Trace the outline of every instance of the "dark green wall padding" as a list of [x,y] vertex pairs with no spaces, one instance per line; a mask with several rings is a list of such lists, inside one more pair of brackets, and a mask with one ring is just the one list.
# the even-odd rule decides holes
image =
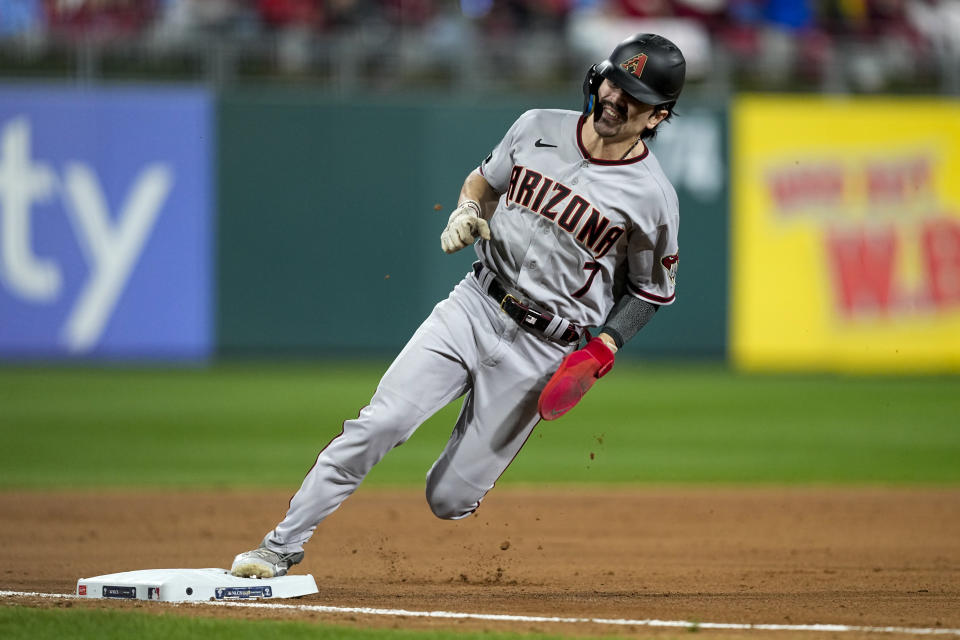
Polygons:
[[[323,355],[389,355],[399,350],[430,310],[468,270],[475,254],[469,249],[448,257],[439,248],[439,235],[456,200],[464,177],[484,158],[519,114],[532,107],[567,107],[554,101],[520,101],[480,106],[445,100],[346,102],[304,92],[284,94],[273,91],[222,94],[219,104],[218,159],[217,335],[220,355],[312,356]],[[685,193],[681,184],[681,264],[677,303],[659,314],[626,349],[629,354],[720,356],[725,348],[727,188],[706,204]],[[725,131],[723,111],[710,112]],[[682,116],[669,126],[681,126]]]

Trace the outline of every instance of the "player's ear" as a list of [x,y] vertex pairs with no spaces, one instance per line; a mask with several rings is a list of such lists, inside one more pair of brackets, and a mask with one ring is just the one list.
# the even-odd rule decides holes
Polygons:
[[649,129],[655,128],[658,124],[666,119],[669,115],[669,110],[661,107],[654,107],[651,112],[648,118],[647,127]]

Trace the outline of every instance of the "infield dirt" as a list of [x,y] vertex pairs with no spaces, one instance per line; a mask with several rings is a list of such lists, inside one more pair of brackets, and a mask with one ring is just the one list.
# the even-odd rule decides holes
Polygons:
[[[321,526],[294,572],[314,574],[320,594],[287,602],[298,604],[551,616],[677,620],[711,622],[960,628],[960,489],[530,488],[502,487],[491,492],[475,516],[453,523],[433,518],[420,491],[361,489]],[[289,492],[216,492],[105,491],[99,492],[0,492],[0,590],[72,593],[78,578],[141,568],[228,567],[236,553],[252,548],[285,513]],[[106,606],[191,615],[321,620],[351,625],[537,631],[583,635],[680,635],[685,631],[574,625],[437,621],[284,611],[238,610],[154,603],[56,601],[18,598],[34,606]],[[819,634],[848,640],[861,634]],[[753,631],[731,634],[756,639]],[[774,637],[818,635],[786,633]]]

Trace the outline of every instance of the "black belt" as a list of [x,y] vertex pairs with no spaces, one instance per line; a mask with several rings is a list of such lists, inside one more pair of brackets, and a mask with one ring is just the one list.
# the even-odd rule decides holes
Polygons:
[[[539,311],[521,303],[519,299],[508,292],[500,283],[492,271],[483,266],[480,262],[476,262],[473,266],[475,276],[488,295],[495,300],[500,308],[520,326],[546,338],[562,344],[578,344],[582,335],[582,328],[566,320],[543,311]],[[484,281],[488,282],[484,288]]]

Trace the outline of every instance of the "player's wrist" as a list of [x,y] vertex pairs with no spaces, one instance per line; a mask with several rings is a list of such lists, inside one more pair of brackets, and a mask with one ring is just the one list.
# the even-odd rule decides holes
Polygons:
[[471,210],[478,217],[482,217],[480,203],[476,200],[467,198],[462,200],[459,204],[460,209],[467,208]]
[[618,351],[619,347],[617,345],[616,341],[613,337],[606,333],[600,333],[597,337],[608,347],[612,354],[614,354]]
[[450,215],[448,222],[448,224],[452,223],[463,216],[467,216],[480,218],[481,207],[477,201],[469,199],[464,199],[459,202],[458,205]]

